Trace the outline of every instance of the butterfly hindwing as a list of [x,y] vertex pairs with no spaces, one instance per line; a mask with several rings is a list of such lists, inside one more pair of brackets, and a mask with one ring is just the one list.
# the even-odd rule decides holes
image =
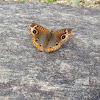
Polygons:
[[46,52],[49,52],[54,51],[60,48],[61,45],[66,41],[67,41],[72,34],[71,33],[72,29],[60,29],[62,30],[58,30],[53,33],[52,32],[52,36],[49,41],[46,49]]
[[40,51],[44,51],[44,49],[46,44],[47,38],[46,40],[47,36],[47,35],[49,32],[47,29],[37,24],[33,23],[30,25],[29,24],[30,29],[31,30],[29,30],[32,36],[32,42],[35,47],[38,47],[36,48]]

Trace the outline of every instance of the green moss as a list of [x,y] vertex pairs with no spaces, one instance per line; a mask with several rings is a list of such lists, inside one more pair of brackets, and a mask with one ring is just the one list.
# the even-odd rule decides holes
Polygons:
[[92,3],[88,2],[87,5],[90,5]]
[[58,0],[44,0],[44,2],[51,2],[56,1]]
[[64,4],[64,2],[60,2],[57,4]]
[[72,5],[70,4],[72,4],[72,1],[70,0],[68,0],[68,4]]
[[75,0],[74,4],[78,4],[83,0]]
[[95,1],[94,0],[93,5],[95,5]]
[[24,1],[25,3],[25,0],[18,0],[19,2],[23,2]]

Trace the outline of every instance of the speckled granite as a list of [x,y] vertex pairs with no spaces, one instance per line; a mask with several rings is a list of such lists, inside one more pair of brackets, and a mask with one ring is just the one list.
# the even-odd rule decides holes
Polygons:
[[[75,7],[60,5],[55,5],[42,3],[32,2],[0,2],[0,100],[99,100],[100,98],[100,9],[87,8]],[[72,32],[73,36],[58,50],[55,52],[50,53],[42,52],[37,51],[37,49],[33,47],[30,36],[28,30],[25,26],[31,24],[33,21],[49,29],[73,28]]]

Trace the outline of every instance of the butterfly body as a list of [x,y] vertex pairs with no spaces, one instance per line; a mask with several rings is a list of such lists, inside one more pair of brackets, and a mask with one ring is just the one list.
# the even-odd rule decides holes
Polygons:
[[72,34],[71,33],[72,29],[64,29],[58,30],[54,32],[53,31],[52,29],[50,32],[45,28],[44,27],[34,23],[33,22],[30,26],[29,24],[30,29],[29,30],[31,34],[32,38],[32,42],[35,47],[40,51],[44,51],[49,52],[54,51],[60,48],[60,47],[63,43],[69,39]]

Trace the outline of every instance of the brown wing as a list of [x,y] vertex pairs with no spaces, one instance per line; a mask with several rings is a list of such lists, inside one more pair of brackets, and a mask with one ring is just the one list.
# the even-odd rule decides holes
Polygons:
[[47,35],[49,32],[47,29],[42,26],[38,25],[39,24],[31,23],[33,24],[29,25],[30,29],[29,30],[31,34],[33,39],[32,40],[33,45],[36,47],[37,47],[38,50],[43,51],[44,51],[47,39]]
[[49,40],[46,50],[48,52],[54,51],[60,48],[60,46],[72,36],[71,31],[73,30],[71,29],[60,29],[62,30],[58,30],[53,33],[52,34],[52,38]]

